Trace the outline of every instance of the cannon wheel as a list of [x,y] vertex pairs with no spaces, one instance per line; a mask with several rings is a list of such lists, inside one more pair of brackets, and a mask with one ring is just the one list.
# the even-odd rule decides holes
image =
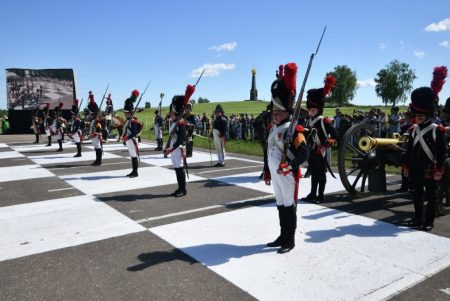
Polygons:
[[[340,146],[338,154],[338,168],[341,181],[347,191],[351,194],[359,197],[368,191],[368,181],[367,181],[369,170],[377,167],[378,163],[376,159],[375,152],[366,152],[361,150],[358,146],[359,138],[366,136],[377,137],[377,133],[374,128],[364,123],[360,123],[351,127],[343,137],[342,141],[340,141]],[[351,166],[347,169],[346,165],[350,162]],[[357,176],[354,178],[350,176]]]

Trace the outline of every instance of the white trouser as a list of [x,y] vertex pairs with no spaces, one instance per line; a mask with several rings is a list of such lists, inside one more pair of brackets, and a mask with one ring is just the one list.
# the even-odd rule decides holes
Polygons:
[[155,134],[156,139],[161,139],[162,137],[162,127],[156,126],[155,124],[154,128]]
[[214,143],[216,150],[218,158],[218,162],[222,164],[224,163],[225,159],[225,146],[224,139],[223,139],[219,137],[220,133],[217,129],[214,129],[213,131]]
[[295,195],[296,181],[293,176],[292,172],[287,175],[278,174],[277,171],[281,162],[282,154],[278,148],[279,147],[275,146],[268,151],[268,163],[271,176],[271,184],[274,190],[276,201],[276,206],[283,206],[287,207],[293,205],[295,200],[294,199]]
[[75,143],[79,143],[81,142],[81,138],[79,132],[77,131],[78,132],[74,132],[72,135],[72,137]]
[[129,153],[132,158],[136,158],[138,155],[138,147],[136,142],[136,145],[133,139],[130,139],[126,141],[126,145],[128,149]]
[[47,136],[51,136],[52,134],[51,130],[48,126],[46,129],[45,127],[45,132]]
[[178,168],[182,167],[182,163],[183,159],[182,153],[183,151],[181,147],[177,147],[170,155],[171,160],[174,168]]
[[95,149],[100,149],[102,148],[101,144],[101,140],[96,136],[92,138],[91,139],[92,144]]
[[55,134],[56,140],[61,140],[63,135],[63,132],[61,130],[57,130]]

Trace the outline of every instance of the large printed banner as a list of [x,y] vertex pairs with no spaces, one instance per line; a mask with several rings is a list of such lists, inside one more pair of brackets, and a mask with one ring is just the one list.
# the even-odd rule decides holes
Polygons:
[[57,106],[62,102],[63,104],[63,109],[70,109],[74,98],[76,98],[74,78],[74,74],[72,69],[19,69],[13,68],[11,69],[6,69],[7,91],[7,102],[9,110],[30,110],[38,107],[43,108],[48,102],[50,105],[50,110]]

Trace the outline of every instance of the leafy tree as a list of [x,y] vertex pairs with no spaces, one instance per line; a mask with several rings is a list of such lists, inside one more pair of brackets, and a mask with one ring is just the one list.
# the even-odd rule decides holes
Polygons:
[[344,65],[339,65],[334,68],[334,71],[328,73],[327,75],[332,75],[337,79],[331,98],[332,103],[339,105],[337,106],[342,106],[350,103],[350,101],[354,98],[357,87],[357,81],[356,72],[351,70],[348,66]]
[[382,98],[383,102],[387,105],[388,103],[392,103],[392,106],[401,101],[405,102],[408,98],[408,96],[412,89],[412,85],[413,81],[417,78],[414,70],[410,69],[408,64],[399,62],[398,60],[394,60],[388,65],[387,65],[385,69],[381,69],[377,74],[377,78],[374,79],[376,83],[375,90],[378,96]]

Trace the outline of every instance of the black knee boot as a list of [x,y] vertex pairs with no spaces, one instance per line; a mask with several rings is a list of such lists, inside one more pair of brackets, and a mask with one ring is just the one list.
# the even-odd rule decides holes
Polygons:
[[131,173],[128,176],[128,177],[133,178],[138,176],[138,159],[137,157],[133,157],[132,160],[132,169],[133,169]]
[[193,141],[188,141],[188,143],[186,145],[186,157],[192,157],[193,149]]
[[63,151],[62,144],[62,140],[57,140],[59,147],[60,148],[56,151],[59,152]]
[[318,204],[322,202],[323,202],[324,198],[324,192],[326,184],[326,175],[322,176],[324,177],[319,178],[318,183],[319,189],[318,196],[316,202]]
[[36,139],[34,143],[34,144],[38,144],[39,142],[39,134],[35,134],[36,138]]
[[294,205],[287,207],[284,208],[285,214],[285,223],[286,221],[285,230],[285,239],[284,243],[278,251],[281,254],[286,253],[293,249],[295,246],[295,234],[297,222],[296,211],[296,207],[297,206]]
[[102,149],[95,149],[96,155],[96,160],[90,165],[95,166],[100,166],[101,164]]
[[48,144],[45,146],[51,146],[51,136],[48,136]]
[[76,143],[77,150],[77,154],[73,157],[81,157],[81,143]]
[[306,196],[305,200],[310,201],[315,201],[317,198],[317,189],[319,181],[318,182],[317,176],[313,175],[311,175],[311,193]]
[[178,186],[178,190],[173,193],[173,196],[178,197],[179,197],[183,196],[187,194],[186,187],[186,179],[185,175],[184,170],[183,168],[175,168],[177,178]]
[[279,218],[280,230],[280,234],[278,238],[274,241],[269,243],[267,243],[267,247],[280,247],[284,244],[285,238],[285,229],[286,225],[284,215],[284,206],[277,206]]

